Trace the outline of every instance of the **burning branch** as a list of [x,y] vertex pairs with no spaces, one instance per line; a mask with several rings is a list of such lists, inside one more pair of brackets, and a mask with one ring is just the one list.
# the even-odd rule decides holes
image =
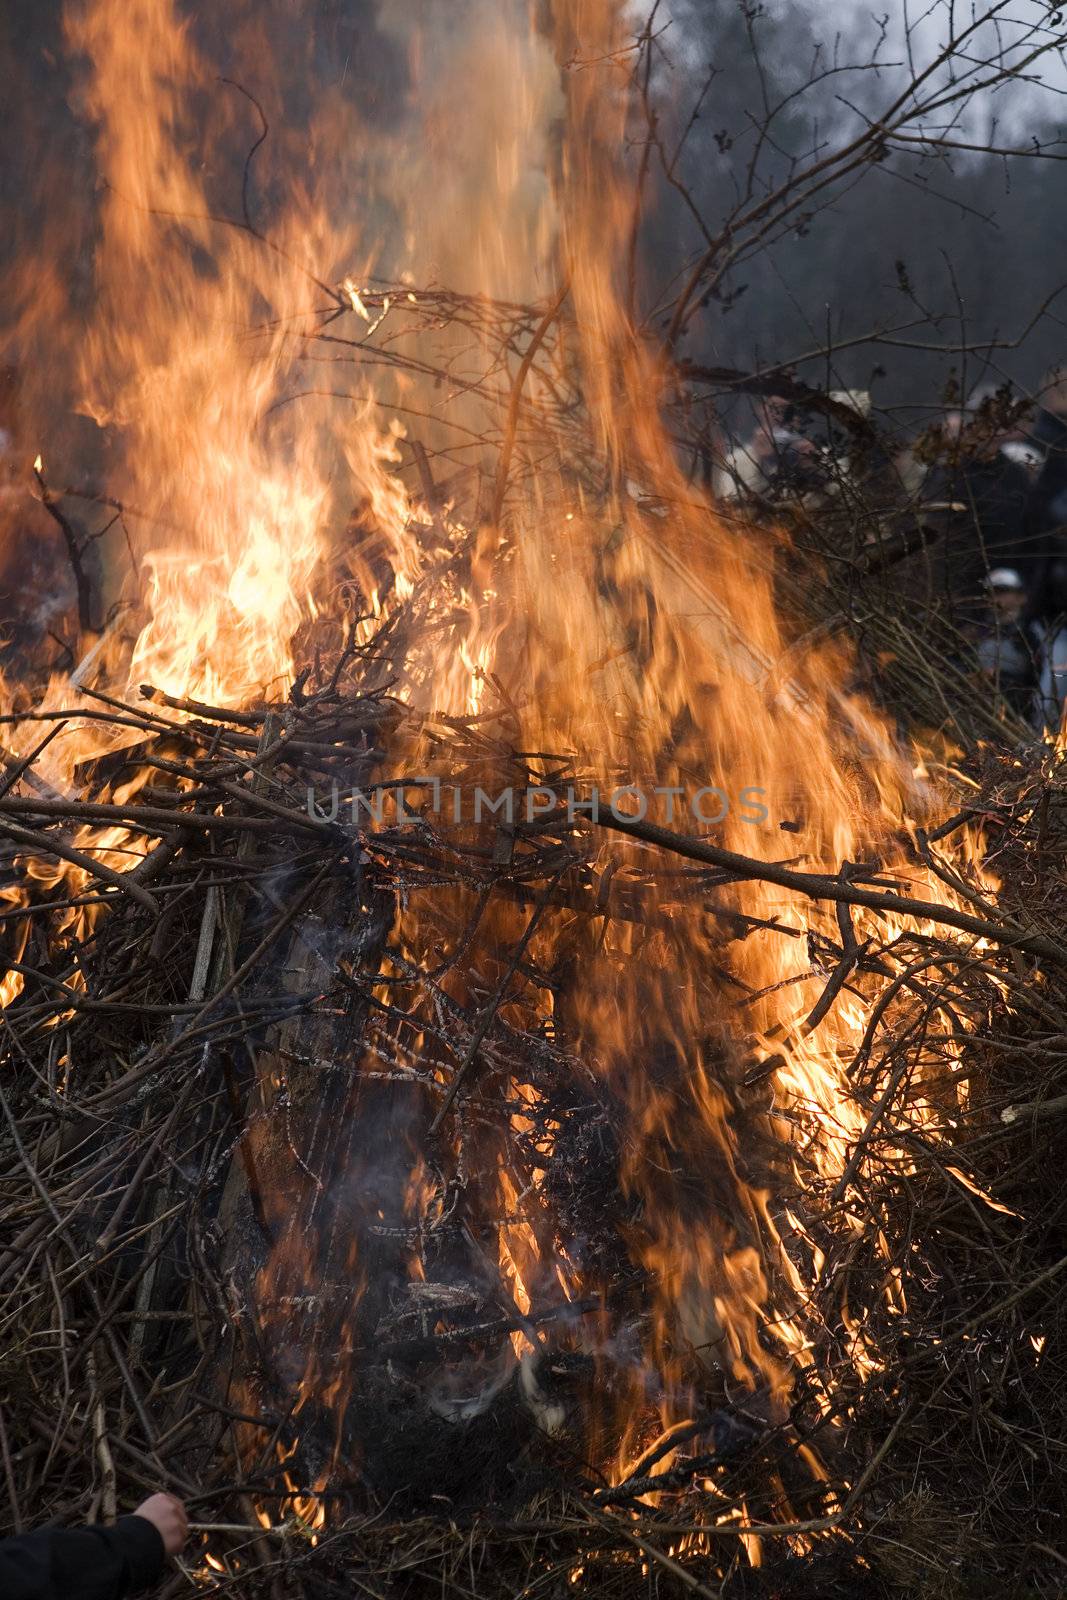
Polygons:
[[[323,131],[343,92],[306,94],[300,184],[277,166],[290,142],[272,72],[263,74],[258,137],[230,163],[205,21],[154,0],[131,18],[92,0],[66,17],[100,169],[83,412],[107,420],[110,469],[83,498],[140,520],[138,560],[104,561],[113,627],[68,681],[20,634],[3,715],[0,1312],[8,1332],[0,1443],[10,1516],[110,1517],[138,1491],[163,1482],[204,1509],[195,1587],[257,1596],[272,1584],[411,1597],[472,1592],[724,1593],[765,1563],[768,1593],[844,1595],[915,1551],[954,1563],[953,1518],[1031,1566],[1064,1424],[1059,1170],[1043,1145],[1063,1127],[1067,950],[1059,899],[1067,864],[1063,760],[968,684],[954,645],[940,664],[891,587],[911,554],[936,544],[958,501],[898,493],[887,465],[839,472],[834,497],[711,496],[721,392],[789,402],[877,458],[888,435],[855,401],[792,370],[676,358],[702,307],[736,294],[732,274],[904,144],[943,158],[969,94],[1004,87],[1055,47],[1045,22],[987,49],[1001,6],[957,24],[911,66],[869,114],[784,159],[768,84],[730,214],[706,218],[680,164],[715,74],[674,130],[658,86],[672,34],[655,7],[634,39],[618,5],[502,8],[480,32],[406,52],[432,106],[399,108],[388,149]],[[707,837],[592,804],[592,789],[682,795],[715,778],[766,801],[763,824],[729,806]],[[656,170],[697,232],[662,293],[645,284],[641,261]],[[37,465],[40,501],[65,538],[83,631],[92,631],[88,544]],[[1000,1464],[986,1504],[959,1509],[959,1462],[973,1448]],[[465,121],[465,99],[493,111],[492,159],[471,185]],[[336,222],[360,209],[388,220],[375,251]],[[327,147],[358,163],[327,196]],[[855,341],[906,344],[914,322]],[[849,637],[881,670],[859,683]],[[364,196],[379,166],[407,181]],[[809,86],[848,69],[816,63]]]
[[629,818],[613,812],[601,818],[602,825],[683,857],[725,869],[738,881],[757,880],[772,883],[814,899],[897,914],[907,919],[955,928],[981,938],[1061,963],[1067,960],[1067,948],[1052,938],[1003,922],[979,919],[953,906],[860,888],[851,869],[843,870],[837,877],[802,872],[774,863],[764,862],[728,851],[699,839],[682,836],[636,818]]

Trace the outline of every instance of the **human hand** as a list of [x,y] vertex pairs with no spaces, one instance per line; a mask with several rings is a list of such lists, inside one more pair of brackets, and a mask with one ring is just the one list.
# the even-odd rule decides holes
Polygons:
[[160,1534],[167,1556],[173,1556],[180,1552],[188,1537],[188,1523],[184,1504],[171,1494],[161,1492],[152,1495],[136,1508],[134,1514],[150,1521]]

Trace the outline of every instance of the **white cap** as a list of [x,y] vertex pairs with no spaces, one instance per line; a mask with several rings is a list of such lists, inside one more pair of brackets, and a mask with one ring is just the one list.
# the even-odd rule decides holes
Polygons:
[[828,398],[836,404],[854,411],[860,418],[865,419],[870,417],[872,409],[872,401],[870,391],[861,389],[838,389],[829,392]]
[[1022,590],[1025,586],[1019,574],[1015,569],[1005,568],[996,568],[989,572],[986,581],[986,586],[991,590]]

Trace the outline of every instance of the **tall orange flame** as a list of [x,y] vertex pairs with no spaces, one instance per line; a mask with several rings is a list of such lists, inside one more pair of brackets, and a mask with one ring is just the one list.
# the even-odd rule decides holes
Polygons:
[[[882,718],[844,693],[845,662],[828,649],[797,652],[778,622],[770,575],[749,536],[724,524],[684,475],[659,413],[671,366],[631,326],[620,276],[634,215],[625,157],[630,10],[619,0],[553,0],[538,19],[523,6],[465,4],[463,29],[409,28],[413,102],[402,125],[381,135],[377,192],[373,163],[339,223],[308,182],[274,206],[268,241],[246,210],[221,219],[196,130],[211,72],[174,0],[88,0],[68,13],[69,44],[86,62],[85,110],[94,121],[103,179],[94,314],[80,354],[85,408],[115,440],[115,493],[138,512],[135,573],[110,580],[136,622],[120,608],[98,681],[231,705],[282,697],[293,676],[293,641],[341,570],[359,575],[370,610],[404,606],[440,552],[474,545],[468,585],[440,602],[441,631],[413,645],[412,692],[424,712],[496,716],[495,680],[511,697],[494,728],[522,750],[563,752],[579,789],[751,793],[714,823],[716,841],[761,863],[797,859],[827,870],[874,856],[903,878],[906,830],[926,799]],[[820,1267],[794,1190],[840,1177],[865,1120],[846,1079],[872,996],[857,986],[814,1028],[806,1024],[825,983],[811,952],[841,937],[833,915],[750,876],[692,897],[661,873],[642,924],[548,907],[530,941],[530,962],[573,972],[563,1020],[552,997],[521,987],[500,1010],[519,1027],[567,1028],[585,1063],[627,1108],[620,1177],[630,1205],[626,1247],[654,1285],[655,1323],[642,1359],[681,1398],[701,1363],[783,1402],[812,1349],[803,1300]],[[561,369],[581,394],[583,425],[547,452],[535,413],[548,388],[525,347],[499,352],[483,332],[419,317],[416,291],[370,291],[377,243],[397,283],[454,277],[470,295],[548,305]],[[573,1263],[551,1253],[521,1211],[535,1209],[537,1174],[521,1194],[504,1139],[476,1136],[484,1167],[470,1187],[496,1234],[496,1262],[522,1322],[546,1283],[569,1300],[580,1288]],[[501,977],[528,924],[530,909],[493,901],[461,968],[442,979],[442,992],[461,1002]],[[400,477],[404,424],[386,418],[420,415],[428,447],[449,467],[482,469],[481,522],[458,489],[444,509]],[[400,922],[396,947],[416,962],[463,926],[465,907],[414,898]],[[285,404],[306,381],[305,362],[350,362],[367,382],[356,400]],[[648,849],[610,841],[590,863],[594,872],[647,883]],[[211,99],[212,141],[248,145],[249,96]],[[100,747],[75,720],[51,753],[50,781],[73,786],[75,763]],[[312,1269],[293,1229],[265,1275],[288,1295]],[[499,376],[492,417],[461,375],[468,344]],[[359,125],[334,98],[321,115],[340,162]],[[418,1210],[431,1188],[415,1154],[403,1209]],[[499,1070],[496,1088],[521,1126],[523,1085]],[[340,1405],[337,1375],[308,1372],[321,1397]],[[86,833],[85,847],[120,852],[125,834]],[[420,379],[385,357],[425,349]],[[854,934],[884,938],[884,920],[858,912]],[[357,333],[315,342],[342,315]],[[384,201],[403,219],[385,243]],[[382,172],[402,159],[409,192]],[[511,1340],[516,1359],[531,1348],[523,1326]],[[360,549],[344,548],[344,526],[355,526]],[[48,692],[57,707],[70,687],[61,679]],[[441,1088],[449,1073],[426,1052]],[[677,831],[699,827],[683,810]]]

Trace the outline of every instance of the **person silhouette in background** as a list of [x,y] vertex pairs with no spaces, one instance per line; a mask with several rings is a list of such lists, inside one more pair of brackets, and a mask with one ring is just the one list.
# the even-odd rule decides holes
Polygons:
[[1062,532],[1067,526],[1067,364],[1050,370],[1044,381],[1035,417],[1028,430],[1028,438],[1041,457],[1035,489],[1035,515],[1042,527]]
[[1039,697],[1041,683],[1042,643],[1041,630],[1029,614],[1028,593],[1019,572],[1009,568],[996,568],[987,577],[988,614],[974,644],[980,669],[993,687],[995,693],[1015,715],[1032,726],[1040,727],[1045,724]]
[[161,1576],[166,1558],[178,1554],[189,1537],[185,1506],[170,1494],[156,1493],[144,1501],[133,1514],[119,1517],[113,1526],[92,1525],[74,1529],[48,1528],[0,1541],[0,1597],[4,1600],[121,1600],[149,1587]]
[[926,552],[915,577],[924,577],[926,604],[936,604],[947,620],[965,632],[985,621],[989,600],[989,575],[996,569],[1013,571],[1027,591],[1032,592],[1044,559],[1044,542],[1032,519],[1033,488],[1029,468],[1004,447],[1015,442],[1012,422],[1014,402],[1006,391],[976,390],[966,411],[948,412],[943,427],[943,454],[930,470],[922,491],[923,502],[937,508],[927,519],[942,535]]

